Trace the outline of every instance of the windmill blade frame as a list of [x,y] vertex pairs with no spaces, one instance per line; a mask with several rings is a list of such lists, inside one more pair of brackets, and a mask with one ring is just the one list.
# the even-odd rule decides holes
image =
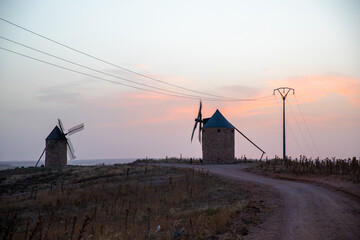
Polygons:
[[201,133],[202,127],[202,123],[200,120],[199,125],[199,134],[198,135],[199,141],[201,144]]
[[62,123],[61,119],[58,119],[58,121],[59,127],[62,133],[65,134],[64,131],[65,129]]
[[68,130],[67,135],[69,135],[69,136],[78,132],[84,129],[84,123],[82,123],[80,124],[75,126],[69,129]]
[[75,151],[70,139],[68,137],[67,140],[68,154],[71,160],[72,160],[76,158],[75,153]]
[[195,124],[192,132],[191,141],[192,142],[194,134],[195,131],[198,123],[199,123],[199,141],[201,144],[201,132],[202,126],[201,128],[202,120],[202,112],[201,114],[202,106],[202,102],[200,99],[200,104],[198,114],[196,119],[195,120]]
[[74,160],[76,157],[72,151],[69,145],[70,144],[67,144],[68,154],[70,158],[70,160]]
[[194,134],[195,131],[198,123],[199,122],[195,121],[195,124],[192,132],[191,141],[192,142]]
[[198,136],[200,144],[201,142],[201,138],[202,122],[203,122],[202,119],[202,112],[201,114],[202,106],[202,102],[200,99],[200,104],[198,117],[199,123],[199,134]]

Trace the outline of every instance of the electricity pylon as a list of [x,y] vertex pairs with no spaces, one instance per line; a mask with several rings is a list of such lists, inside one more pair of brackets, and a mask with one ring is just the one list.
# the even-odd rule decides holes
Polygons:
[[283,160],[287,159],[286,158],[286,142],[285,125],[285,101],[288,94],[291,90],[295,95],[295,90],[292,88],[285,87],[281,87],[281,88],[274,89],[273,94],[274,96],[275,94],[275,92],[278,91],[282,97],[283,101]]

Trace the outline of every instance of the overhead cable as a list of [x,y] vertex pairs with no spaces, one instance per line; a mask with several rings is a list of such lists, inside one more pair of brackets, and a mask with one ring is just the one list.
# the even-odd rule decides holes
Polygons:
[[[297,139],[287,119],[285,119],[285,123],[288,128],[290,131],[291,136],[292,136],[296,143],[296,144],[300,150],[300,151],[304,156],[305,154],[303,153],[305,153],[302,148]],[[281,106],[281,103],[279,103],[278,98],[274,94],[276,101],[277,107],[278,107],[281,113],[283,113],[283,110]]]
[[[13,43],[32,50],[40,53],[60,60],[80,67],[106,75],[112,77],[116,78],[120,80],[147,87],[150,88],[162,91],[171,93],[172,94],[181,95],[189,97],[196,99],[202,98],[203,100],[210,101],[266,101],[266,97],[259,98],[239,99],[232,99],[234,100],[227,99],[223,99],[204,97],[196,95],[188,94],[180,92],[170,90],[158,87],[156,87],[146,84],[137,82],[133,80],[128,79],[121,77],[102,71],[71,61],[54,55],[38,49],[31,47],[27,45],[2,36],[0,36],[0,38]],[[20,55],[24,56],[24,53]]]
[[299,130],[303,140],[305,143],[307,148],[313,157],[314,155],[315,157],[315,155],[311,149],[308,143],[308,142],[304,136],[304,135],[299,124],[295,115],[292,108],[291,104],[287,103],[285,104],[288,104],[286,105],[290,107],[291,113]]
[[80,64],[48,53],[29,46],[15,41],[5,37],[1,36],[0,37],[0,38],[11,42],[24,47],[51,57],[55,58],[74,65],[103,74],[112,77],[135,84],[163,91],[172,93],[186,96],[193,97],[197,99],[199,98],[199,96],[182,93],[165,89],[157,87],[152,86],[134,81],[129,79],[124,78],[111,74]]
[[184,98],[191,99],[198,99],[198,97],[189,97],[182,95],[178,95],[162,92],[152,90],[134,86],[126,84],[111,80],[99,77],[89,74],[79,71],[62,66],[52,63],[33,57],[5,48],[4,48],[0,46],[0,49],[4,50],[23,57],[49,65],[65,70],[83,75],[97,79],[111,83],[120,85],[140,90],[142,90],[154,93],[171,96],[174,97]]
[[[0,18],[0,20],[1,20],[9,24],[28,32],[42,38],[52,42],[56,44],[71,50],[86,56],[96,60],[112,66],[123,70],[142,77],[174,87],[184,90],[200,94],[217,98],[220,98],[225,100],[240,101],[250,101],[264,99],[262,98],[246,99],[242,99],[232,98],[216,95],[203,92],[194,90],[189,88],[187,88],[170,83],[161,80],[129,69],[120,66],[110,62],[94,56],[83,51],[77,49],[68,45],[61,43],[55,40],[38,33],[7,20],[3,18]],[[204,100],[206,98],[200,97]],[[267,98],[269,96],[267,96],[263,98]]]
[[313,139],[313,138],[306,122],[301,109],[300,106],[300,105],[297,100],[296,96],[295,95],[295,99],[299,110],[302,117],[302,119],[306,127],[308,133],[314,146],[316,151],[317,151],[318,156],[320,157],[320,153],[314,140]]

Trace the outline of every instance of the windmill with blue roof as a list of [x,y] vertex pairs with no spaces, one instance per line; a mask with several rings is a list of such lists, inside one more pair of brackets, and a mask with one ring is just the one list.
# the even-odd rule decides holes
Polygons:
[[61,120],[58,118],[58,126],[55,126],[51,133],[50,133],[46,139],[46,145],[40,157],[35,166],[37,166],[44,153],[45,153],[45,166],[54,167],[62,167],[67,165],[67,153],[72,161],[75,157],[75,151],[69,137],[67,137],[84,129],[84,123],[80,124],[69,129],[67,133],[64,132],[64,127]]
[[206,118],[202,119],[202,103],[200,100],[200,105],[197,118],[195,119],[195,123],[191,138],[191,142],[194,136],[194,133],[199,123],[199,142],[202,144],[203,160],[204,163],[233,163],[235,160],[235,130],[238,132],[262,152],[261,160],[265,152],[247,137],[239,130],[230,123],[221,113],[218,109],[215,112],[210,118]]

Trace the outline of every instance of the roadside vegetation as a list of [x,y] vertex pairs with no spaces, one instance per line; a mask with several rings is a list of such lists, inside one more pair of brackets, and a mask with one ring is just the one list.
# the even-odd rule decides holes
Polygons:
[[21,168],[1,171],[0,186],[0,239],[164,239],[216,239],[220,236],[227,236],[220,239],[232,239],[236,236],[247,235],[250,227],[259,223],[265,213],[271,212],[264,205],[260,206],[252,200],[252,195],[240,184],[212,176],[206,172],[199,170],[152,166],[144,164],[130,164],[126,165],[102,166],[70,166],[63,168]]
[[360,160],[357,160],[356,157],[345,159],[327,158],[323,160],[315,159],[316,160],[309,159],[304,156],[300,156],[300,159],[293,159],[289,158],[284,160],[277,158],[263,162],[262,162],[253,169],[258,170],[262,170],[271,172],[280,173],[300,175],[309,175],[311,174],[327,176],[332,175],[341,177],[342,179],[351,181],[355,183],[360,183]]
[[[201,158],[186,158],[168,157],[164,157],[166,158],[157,159],[149,158],[139,159],[134,162],[137,163],[144,163],[142,164],[149,163],[166,163],[185,164],[192,164],[196,165],[203,164],[203,163]],[[246,156],[242,156],[241,158],[235,158],[233,162],[231,162],[235,164],[240,163],[247,163],[256,161],[258,160],[251,159],[247,159]]]

